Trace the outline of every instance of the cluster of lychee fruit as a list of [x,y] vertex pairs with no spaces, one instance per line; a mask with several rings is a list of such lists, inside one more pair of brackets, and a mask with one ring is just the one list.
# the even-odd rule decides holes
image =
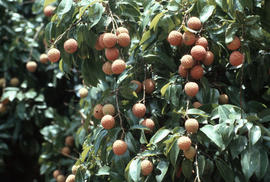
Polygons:
[[71,152],[70,147],[71,149],[74,145],[74,140],[73,136],[67,136],[65,139],[65,148],[64,146],[61,150],[61,154],[65,156],[69,156]]
[[74,165],[72,167],[72,174],[68,175],[67,179],[63,174],[62,174],[60,170],[57,170],[59,169],[53,171],[53,176],[57,182],[75,182],[75,176],[77,172],[78,166]]
[[115,33],[111,33],[105,32],[107,33],[102,33],[98,38],[95,45],[96,50],[100,51],[105,49],[105,56],[108,61],[105,62],[102,67],[103,72],[108,75],[116,74],[117,75],[121,74],[126,68],[126,64],[124,60],[120,58],[119,57],[119,49],[116,47],[117,43],[120,47],[125,47],[129,46],[130,42],[130,39],[129,32],[126,28],[122,27],[118,27]]
[[232,51],[233,51],[230,55],[229,60],[230,64],[234,66],[238,66],[242,64],[243,64],[244,60],[244,56],[240,51],[236,51],[241,47],[241,42],[239,38],[240,37],[235,36],[232,42],[227,45],[227,48]]
[[[193,159],[196,154],[196,149],[192,146],[192,142],[189,136],[181,136],[178,140],[177,142],[179,149],[183,150],[184,154],[184,156],[188,159]],[[188,135],[194,134],[197,133],[197,132],[199,128],[199,124],[197,120],[193,118],[190,118],[185,121],[185,128],[187,132]]]

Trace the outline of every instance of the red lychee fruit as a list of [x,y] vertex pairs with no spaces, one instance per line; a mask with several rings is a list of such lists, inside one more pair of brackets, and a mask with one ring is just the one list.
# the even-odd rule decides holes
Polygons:
[[180,62],[181,60],[181,64],[184,69],[188,69],[193,67],[195,63],[195,62],[192,57],[191,55],[185,55],[181,58]]
[[189,18],[189,19],[187,23],[187,26],[192,29],[194,30],[198,30],[201,29],[202,24],[201,23],[200,19],[196,17],[193,17]]
[[127,47],[130,43],[130,38],[129,34],[125,33],[121,33],[117,36],[118,42],[118,44],[122,47]]
[[69,155],[71,151],[70,151],[69,147],[63,147],[61,150],[62,155]]
[[186,69],[181,65],[179,65],[178,69],[178,73],[181,77],[185,78],[186,77],[188,73],[187,69]]
[[199,102],[197,101],[192,104],[194,108],[198,108],[202,106],[203,105]]
[[72,168],[72,174],[76,175],[77,171],[79,167],[80,166],[73,165]]
[[79,91],[80,98],[84,98],[88,96],[88,89],[87,89],[83,87],[83,89],[82,87]]
[[74,139],[73,136],[67,136],[65,139],[65,145],[69,147],[73,147],[74,143]]
[[200,45],[203,46],[206,50],[208,46],[208,42],[206,38],[205,37],[202,37],[198,38],[195,44],[198,45]]
[[221,94],[219,98],[219,103],[222,104],[228,104],[229,100],[229,99],[228,95],[224,94]]
[[121,74],[126,68],[126,64],[122,59],[119,59],[115,60],[112,64],[112,72],[115,74]]
[[45,7],[43,11],[45,16],[49,17],[53,15],[54,13],[54,9],[55,11],[56,7],[49,5]]
[[196,150],[192,145],[188,150],[184,150],[184,156],[188,159],[193,159],[196,154]]
[[106,48],[105,51],[105,55],[108,60],[112,61],[116,60],[119,56],[119,50],[115,47],[113,48]]
[[187,83],[186,83],[184,88],[185,92],[188,96],[193,97],[198,93],[199,89],[199,87],[197,83],[193,82],[189,82]]
[[78,48],[78,44],[76,40],[71,38],[71,39],[66,40],[64,44],[64,49],[67,53],[72,54],[76,52]]
[[141,171],[144,176],[147,176],[151,174],[153,170],[153,163],[150,161],[146,159],[142,161],[141,164]]
[[129,33],[128,29],[127,29],[123,27],[118,27],[116,31],[116,33],[117,37],[120,33],[125,33],[129,34]]
[[181,136],[177,141],[177,146],[178,144],[179,149],[184,150],[188,150],[190,147],[192,142],[191,141],[189,137],[185,136]]
[[48,55],[48,59],[52,62],[54,63],[59,61],[61,55],[59,50],[55,48],[53,48],[49,50],[47,54]]
[[138,93],[142,90],[142,86],[141,82],[140,82],[136,80],[132,80],[131,83],[133,83],[137,85],[137,87],[135,91],[137,93]]
[[152,132],[155,126],[155,124],[153,120],[148,118],[149,119],[144,119],[141,124],[146,127],[150,129]]
[[97,42],[98,42],[99,47],[101,50],[105,48],[105,46],[103,42],[103,40],[105,33],[102,33],[98,38]]
[[147,79],[143,81],[143,85],[145,86],[145,91],[147,94],[151,94],[155,89],[155,81],[151,79]]
[[111,48],[115,46],[117,42],[117,36],[115,34],[111,33],[105,33],[104,37],[103,38],[103,42],[105,47],[107,48]]
[[70,174],[67,178],[65,182],[75,182],[75,175],[74,174]]
[[182,39],[182,34],[179,32],[174,30],[170,32],[167,39],[170,44],[174,46],[176,46],[181,45]]
[[16,77],[12,78],[10,81],[10,85],[14,87],[18,86],[20,82],[18,78]]
[[60,175],[62,173],[58,170],[54,170],[53,175],[54,178],[56,179],[58,175]]
[[183,42],[184,44],[189,46],[194,44],[196,40],[196,38],[194,34],[190,32],[185,32],[183,35]]
[[191,69],[190,74],[193,79],[198,80],[202,78],[204,73],[203,71],[204,71],[202,66],[201,65],[197,65],[195,66]]
[[102,110],[104,115],[109,115],[113,116],[115,113],[115,107],[111,104],[106,104],[104,105]]
[[227,48],[230,50],[235,50],[239,49],[241,45],[241,41],[240,40],[237,36],[235,36],[232,42],[227,45]]
[[192,57],[196,60],[200,61],[204,59],[206,55],[206,51],[204,47],[199,45],[195,45],[197,46],[192,47],[191,52]]
[[207,51],[205,57],[202,61],[203,64],[207,66],[211,65],[213,63],[214,59],[214,55],[211,51]]
[[109,115],[104,115],[106,116],[103,116],[101,120],[101,124],[103,127],[104,128],[108,130],[113,128],[115,125],[115,120],[113,116]]
[[49,60],[47,54],[41,54],[40,57],[40,62],[44,64],[48,62]]
[[65,176],[61,174],[57,176],[56,181],[59,182],[65,182]]
[[124,154],[127,150],[127,146],[128,147],[126,143],[127,142],[125,142],[122,140],[117,140],[113,143],[113,147],[112,147],[114,154],[119,155],[119,156]]
[[244,55],[238,51],[235,51],[231,53],[229,60],[231,65],[235,66],[239,66],[239,65],[243,64],[244,60]]
[[29,72],[35,72],[37,68],[37,63],[33,61],[29,61],[28,63],[27,61],[26,67]]
[[146,106],[144,104],[140,103],[137,103],[133,106],[132,111],[133,113],[137,118],[141,118],[145,115],[146,111]]
[[104,63],[102,67],[103,72],[108,75],[112,75],[113,74],[112,69],[112,64],[108,61]]
[[96,119],[101,119],[103,116],[103,110],[102,112],[103,106],[101,104],[97,104],[94,108],[93,110],[93,114]]
[[187,132],[192,134],[197,133],[199,126],[199,124],[197,120],[192,118],[188,119],[185,121],[185,128]]

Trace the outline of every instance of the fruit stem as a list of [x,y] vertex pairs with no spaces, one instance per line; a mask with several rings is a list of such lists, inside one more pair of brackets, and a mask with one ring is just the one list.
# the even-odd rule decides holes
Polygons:
[[69,158],[74,160],[78,160],[79,159],[68,154],[64,154],[60,152],[58,152],[65,156]]
[[120,124],[121,129],[123,133],[122,134],[121,138],[122,140],[125,134],[125,131],[123,125],[123,121],[121,115],[120,108],[119,108],[118,93],[118,88],[116,91],[116,95],[115,93],[116,97],[116,103],[117,111],[119,116]]
[[[201,182],[199,173],[198,160],[198,155],[196,154],[195,160],[196,172],[196,177],[194,181],[195,182],[195,181],[200,182]],[[195,145],[196,153],[198,150],[198,145],[197,144]]]

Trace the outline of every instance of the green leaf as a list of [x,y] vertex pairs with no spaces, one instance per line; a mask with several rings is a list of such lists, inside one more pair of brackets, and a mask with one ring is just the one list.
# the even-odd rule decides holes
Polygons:
[[241,164],[243,173],[246,179],[247,180],[252,176],[258,166],[258,157],[260,154],[259,150],[258,150],[254,147],[252,147],[242,152],[241,157]]
[[191,177],[193,168],[192,166],[192,162],[190,160],[184,159],[182,162],[182,171],[185,177],[189,179]]
[[138,158],[137,158],[133,160],[132,161],[129,168],[129,173],[128,173],[131,178],[134,182],[138,182],[140,178],[141,168],[141,160]]
[[62,15],[63,15],[69,11],[70,11],[70,10],[72,6],[73,0],[62,0],[59,5],[57,10],[57,14],[61,16]]
[[100,176],[110,175],[110,167],[108,166],[104,166],[99,169],[97,174],[95,175]]
[[172,82],[169,82],[163,86],[160,91],[162,96],[166,95],[165,94],[167,89],[171,83]]
[[46,6],[51,4],[57,1],[55,0],[45,0],[44,3],[44,7],[46,7]]
[[156,178],[157,182],[162,182],[168,170],[169,166],[169,162],[164,160],[161,160],[158,164],[156,168],[162,172],[158,175],[156,175]]
[[100,20],[104,11],[104,10],[103,6],[99,3],[97,3],[93,5],[89,10],[88,14],[88,18],[91,23],[90,28],[94,27]]
[[232,140],[232,142],[230,144],[230,149],[233,160],[234,159],[243,151],[244,151],[247,146],[247,144],[248,142],[246,137],[244,136],[237,136],[237,138],[236,136],[234,140]]
[[216,165],[222,177],[226,182],[230,182],[234,181],[234,174],[232,170],[228,165],[228,164],[221,159],[219,159],[219,158],[215,160]]
[[180,151],[178,145],[177,146],[177,141],[176,139],[173,143],[173,145],[169,153],[170,161],[175,168],[176,166],[176,164],[178,157]]
[[258,179],[261,180],[265,175],[266,174],[269,163],[268,155],[266,150],[268,149],[260,149],[259,155],[260,154],[258,157],[259,159],[257,160],[259,163],[258,167],[256,168],[255,173]]
[[234,38],[236,33],[240,27],[239,24],[235,23],[231,23],[226,30],[225,35],[225,43],[228,44],[233,41]]
[[140,45],[144,44],[149,38],[150,40],[151,35],[151,31],[149,30],[145,32],[144,32],[140,41]]
[[251,144],[254,145],[261,137],[261,128],[259,126],[255,126],[255,124],[249,131],[249,139]]
[[189,109],[187,112],[188,115],[198,115],[204,117],[209,117],[211,116],[207,115],[208,114],[203,111],[199,109],[192,108],[193,109]]
[[155,134],[150,140],[150,143],[156,144],[157,143],[164,139],[170,132],[170,130],[162,128],[158,130]]
[[216,144],[219,148],[224,149],[224,145],[223,143],[222,136],[215,130],[214,126],[210,125],[206,125],[199,130],[204,133],[210,140]]
[[212,15],[215,9],[215,6],[211,5],[208,5],[204,6],[204,7],[200,13],[200,19],[202,23],[206,22]]
[[155,32],[156,30],[156,28],[160,19],[164,14],[164,12],[160,12],[162,13],[157,14],[153,19],[150,24],[150,29],[154,29]]

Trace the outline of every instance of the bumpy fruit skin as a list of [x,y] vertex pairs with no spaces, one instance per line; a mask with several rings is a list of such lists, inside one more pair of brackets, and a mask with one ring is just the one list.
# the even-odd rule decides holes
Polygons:
[[205,57],[202,61],[203,64],[207,66],[209,66],[213,63],[214,59],[214,55],[211,51],[207,51]]
[[67,53],[72,54],[76,52],[78,48],[78,44],[76,40],[74,39],[69,39],[65,41],[64,45],[64,49]]
[[182,41],[182,34],[180,32],[173,30],[175,31],[171,31],[169,34],[167,39],[170,44],[174,46],[176,46],[181,45]]
[[35,72],[37,68],[37,63],[33,61],[29,61],[28,63],[27,61],[26,67],[29,72]]
[[115,46],[117,42],[117,36],[115,34],[109,33],[105,33],[104,37],[103,38],[103,42],[105,47],[107,48],[111,48]]
[[103,72],[108,75],[112,75],[113,74],[112,69],[112,64],[108,61],[104,63],[102,67]]
[[150,129],[152,132],[155,126],[155,124],[153,120],[148,118],[146,120],[145,118],[141,124],[146,127]]
[[59,182],[65,182],[65,176],[61,174],[57,176],[56,181]]
[[118,156],[122,155],[127,151],[127,147],[128,147],[126,143],[127,142],[125,142],[122,140],[116,140],[113,144],[113,148],[112,146],[114,154],[118,155]]
[[119,50],[118,49],[114,47],[115,48],[106,48],[105,51],[105,55],[108,60],[112,61],[116,60],[119,56]]
[[47,54],[41,54],[40,57],[40,62],[44,64],[48,62],[49,60]]
[[231,53],[229,60],[231,65],[235,66],[239,66],[239,65],[243,64],[244,60],[244,55],[238,51],[235,51]]
[[206,55],[206,51],[204,47],[200,45],[195,45],[197,46],[192,47],[191,52],[192,57],[196,60],[200,61],[204,59]]
[[179,148],[179,149],[184,150],[188,150],[189,149],[191,145],[191,141],[189,137],[183,136],[182,136],[177,140],[177,144]]
[[73,165],[72,168],[72,174],[76,175],[77,171],[79,167],[80,166]]
[[45,16],[49,17],[53,15],[54,13],[54,9],[55,11],[56,7],[48,5],[48,6],[45,7],[43,11]]
[[82,87],[79,91],[80,98],[84,98],[88,96],[88,90],[87,89],[83,87],[83,89]]
[[186,69],[181,65],[179,65],[178,69],[178,73],[181,77],[185,78],[186,77],[188,73],[187,69]]
[[69,147],[63,147],[61,151],[62,154],[65,155],[69,155],[71,151],[70,151]]
[[117,36],[118,42],[118,43],[121,47],[125,47],[129,46],[130,42],[130,38],[129,34],[125,33],[121,33]]
[[100,45],[98,41],[98,38],[95,44],[95,49],[99,51],[103,50],[103,49]]
[[55,48],[53,48],[49,50],[47,54],[48,55],[48,59],[52,62],[54,63],[59,61],[61,55],[59,50]]
[[187,119],[185,122],[185,128],[187,131],[187,132],[192,134],[197,133],[199,126],[199,124],[197,120],[192,118],[191,119]]
[[198,30],[201,29],[201,25],[202,27],[200,19],[196,17],[193,17],[189,18],[189,19],[187,23],[187,26],[192,29],[194,30]]
[[75,182],[75,175],[73,174],[71,174],[67,177],[66,182]]
[[204,71],[202,66],[201,65],[197,65],[195,66],[191,69],[190,74],[193,79],[198,80],[202,78],[204,73],[202,72]]
[[192,146],[187,150],[184,150],[184,156],[188,159],[193,159],[195,157],[196,153],[196,149]]
[[19,85],[19,79],[15,77],[11,79],[10,82],[11,86],[15,87]]
[[115,74],[121,74],[126,68],[126,64],[122,59],[119,59],[115,60],[112,64],[112,72]]
[[125,27],[118,27],[116,31],[116,35],[119,35],[121,33],[125,33],[129,34],[128,28],[127,30]]
[[94,107],[93,114],[96,119],[101,119],[103,116],[103,111],[102,110],[103,106],[100,104],[98,104]]
[[133,83],[137,85],[137,87],[135,91],[137,93],[141,92],[142,88],[142,86],[141,82],[140,82],[136,80],[132,80],[131,83]]
[[194,66],[195,62],[192,57],[191,55],[185,55],[181,58],[180,62],[181,60],[181,65],[186,69],[192,68]]
[[192,104],[194,108],[198,108],[202,106],[203,105],[199,102],[197,101]]
[[155,81],[151,79],[147,79],[143,81],[143,85],[145,85],[145,91],[147,94],[151,94],[155,89]]
[[73,136],[67,136],[65,139],[65,145],[69,147],[73,147],[74,145],[74,140]]
[[239,49],[241,45],[241,41],[240,40],[237,36],[235,36],[232,42],[227,45],[227,48],[230,50],[235,50]]
[[53,176],[56,180],[57,176],[58,176],[62,173],[58,170],[54,170],[53,175]]
[[225,94],[221,94],[219,98],[219,103],[222,104],[228,104],[229,100],[228,96]]
[[115,120],[113,116],[109,115],[104,115],[101,120],[101,124],[103,127],[104,128],[108,130],[113,128],[115,125]]
[[146,159],[142,161],[141,164],[141,171],[144,176],[147,176],[151,174],[153,170],[153,163],[150,161]]
[[197,83],[193,82],[189,82],[187,83],[186,83],[184,88],[185,92],[188,96],[193,97],[198,93],[199,89],[199,87]]
[[203,46],[206,50],[208,46],[208,42],[206,38],[205,37],[202,37],[198,38],[195,44],[198,45],[200,45]]
[[105,33],[104,33],[100,35],[98,39],[98,44],[101,49],[104,49],[105,47],[104,42],[103,44],[103,40]]
[[196,40],[196,38],[194,34],[190,32],[185,32],[183,35],[183,42],[184,44],[189,46],[194,44]]
[[137,118],[141,118],[145,115],[146,111],[146,106],[144,104],[140,103],[137,103],[133,106],[132,111],[133,113]]
[[109,115],[113,116],[115,113],[115,107],[111,104],[106,104],[104,105],[102,110],[104,115]]

